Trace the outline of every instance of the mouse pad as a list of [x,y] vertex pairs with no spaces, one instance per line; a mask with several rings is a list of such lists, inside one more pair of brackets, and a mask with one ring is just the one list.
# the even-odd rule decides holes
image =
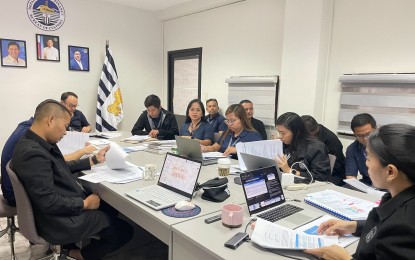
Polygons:
[[197,215],[201,212],[201,208],[198,206],[196,204],[194,209],[183,211],[178,211],[174,206],[167,208],[161,210],[162,213],[167,216],[178,218],[185,218],[192,217]]

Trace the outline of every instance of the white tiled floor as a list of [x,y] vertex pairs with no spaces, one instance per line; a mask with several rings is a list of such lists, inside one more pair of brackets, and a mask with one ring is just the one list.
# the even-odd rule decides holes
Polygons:
[[[105,260],[124,260],[126,259],[143,260],[151,259],[156,260],[163,260],[168,258],[168,247],[150,234],[136,225],[131,223],[135,228],[134,238],[125,246],[113,254],[106,257]],[[16,233],[15,242],[15,252],[18,260],[22,260],[37,259],[45,255],[47,247],[38,245],[30,246],[29,242],[19,233]],[[8,235],[5,235],[0,238],[0,260],[10,260],[10,246],[8,240]],[[0,230],[3,230],[7,224],[7,218],[0,218]]]

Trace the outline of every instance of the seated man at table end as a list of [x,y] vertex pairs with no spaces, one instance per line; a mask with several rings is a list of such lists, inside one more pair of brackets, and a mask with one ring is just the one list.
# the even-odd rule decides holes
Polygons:
[[149,135],[150,137],[165,140],[171,140],[175,138],[179,133],[177,122],[174,114],[166,110],[161,107],[161,101],[159,97],[154,94],[147,96],[144,102],[146,109],[140,116],[131,131],[132,135]]
[[[128,223],[118,218],[116,210],[101,200],[96,193],[88,194],[71,173],[90,169],[94,165],[105,161],[105,154],[109,147],[103,148],[95,155],[84,159],[66,162],[56,144],[66,133],[66,126],[70,123],[71,114],[65,106],[54,100],[48,99],[39,104],[35,112],[33,124],[16,145],[11,162],[11,167],[19,178],[26,190],[32,205],[37,231],[47,242],[53,244],[70,246],[69,256],[78,259],[99,259],[121,247],[131,239],[133,229]],[[92,240],[89,245],[80,249],[75,248],[73,244],[96,235],[100,236],[99,240]]]

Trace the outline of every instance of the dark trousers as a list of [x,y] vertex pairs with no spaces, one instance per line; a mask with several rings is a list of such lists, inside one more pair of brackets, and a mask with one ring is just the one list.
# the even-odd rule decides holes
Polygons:
[[125,221],[117,217],[118,211],[113,208],[108,204],[101,200],[101,202],[99,210],[104,211],[107,215],[110,221],[110,226],[102,230],[96,235],[100,237],[100,240],[92,239],[89,245],[81,249],[81,255],[87,260],[91,259],[96,260],[103,258],[106,255],[110,253],[115,251],[125,244],[132,238],[133,232],[133,227]]

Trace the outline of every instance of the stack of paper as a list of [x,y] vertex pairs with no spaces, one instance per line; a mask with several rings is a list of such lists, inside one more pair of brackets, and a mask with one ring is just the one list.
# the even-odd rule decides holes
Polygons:
[[279,225],[259,218],[256,222],[255,228],[253,234],[252,232],[251,241],[265,248],[276,249],[283,249],[300,250],[316,248],[338,244],[338,240],[337,236],[309,235],[300,231],[294,230],[289,229],[285,227]]
[[89,182],[96,183],[107,181],[113,183],[125,183],[138,180],[143,179],[144,167],[140,167],[130,163],[126,163],[130,166],[124,169],[119,169],[115,170],[111,169],[106,165],[98,167],[94,167],[88,174],[79,178]]

